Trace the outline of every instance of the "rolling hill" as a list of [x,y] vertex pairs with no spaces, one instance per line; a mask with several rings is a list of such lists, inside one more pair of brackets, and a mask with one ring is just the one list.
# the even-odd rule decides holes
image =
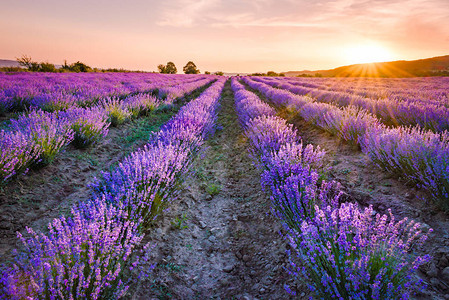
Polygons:
[[403,77],[426,76],[442,75],[449,76],[449,55],[430,58],[408,61],[403,60],[387,62],[356,64],[345,66],[327,70],[307,71],[293,71],[285,72],[285,76],[295,76],[299,75],[312,76],[316,74],[327,77]]
[[15,60],[10,60],[0,59],[0,67],[20,67],[19,63]]

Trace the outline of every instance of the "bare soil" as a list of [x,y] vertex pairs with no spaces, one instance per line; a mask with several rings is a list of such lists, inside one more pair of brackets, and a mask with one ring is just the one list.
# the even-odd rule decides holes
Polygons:
[[[148,234],[146,239],[156,245],[152,252],[153,262],[157,263],[153,276],[145,280],[133,297],[135,299],[286,299],[293,298],[284,290],[284,284],[288,283],[293,285],[293,289],[299,290],[298,295],[306,297],[307,290],[302,286],[296,287],[284,269],[287,265],[286,249],[287,245],[279,232],[281,228],[280,222],[270,215],[270,200],[261,190],[259,180],[261,175],[252,165],[247,149],[248,145],[244,138],[235,112],[233,95],[228,81],[223,94],[221,102],[222,106],[219,112],[218,122],[222,127],[208,143],[208,147],[203,158],[198,161],[195,174],[186,180],[184,190],[171,208]],[[214,196],[206,191],[213,186],[219,187],[220,191]]]

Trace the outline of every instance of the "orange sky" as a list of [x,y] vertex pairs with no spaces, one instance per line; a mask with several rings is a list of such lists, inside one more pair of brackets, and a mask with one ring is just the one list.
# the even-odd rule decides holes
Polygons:
[[201,71],[254,72],[327,69],[347,64],[376,60],[417,59],[449,54],[449,0],[424,1],[420,0],[403,1],[387,0],[363,1],[337,0],[257,0],[247,1],[225,0],[166,0],[162,1],[146,0],[123,1],[109,0],[86,1],[24,0],[0,1],[0,59],[14,59],[26,54],[38,61],[48,61],[61,65],[66,58],[68,62],[81,61],[96,67],[119,67],[151,71],[156,70],[158,64],[173,61],[180,72],[187,61],[193,60]]

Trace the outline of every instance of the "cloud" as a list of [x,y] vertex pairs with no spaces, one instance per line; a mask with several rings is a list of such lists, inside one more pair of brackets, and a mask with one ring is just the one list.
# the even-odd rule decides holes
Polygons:
[[393,25],[399,24],[401,19],[405,19],[420,12],[430,18],[438,18],[442,20],[449,16],[449,1],[441,0],[413,0],[409,1],[399,0],[376,0],[372,1],[362,0],[320,0],[316,1],[298,0],[256,0],[252,1],[218,0],[169,0],[160,8],[159,17],[155,23],[160,26],[179,27],[191,28],[196,27],[275,27],[318,28],[341,29],[341,31],[358,32],[362,34],[362,30],[373,31],[391,30]]

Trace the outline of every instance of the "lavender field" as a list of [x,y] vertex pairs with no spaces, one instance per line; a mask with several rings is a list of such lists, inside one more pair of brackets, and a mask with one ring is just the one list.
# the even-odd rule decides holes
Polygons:
[[326,78],[194,75],[142,73],[0,73],[0,299],[394,299],[449,299],[449,77],[395,78]]

